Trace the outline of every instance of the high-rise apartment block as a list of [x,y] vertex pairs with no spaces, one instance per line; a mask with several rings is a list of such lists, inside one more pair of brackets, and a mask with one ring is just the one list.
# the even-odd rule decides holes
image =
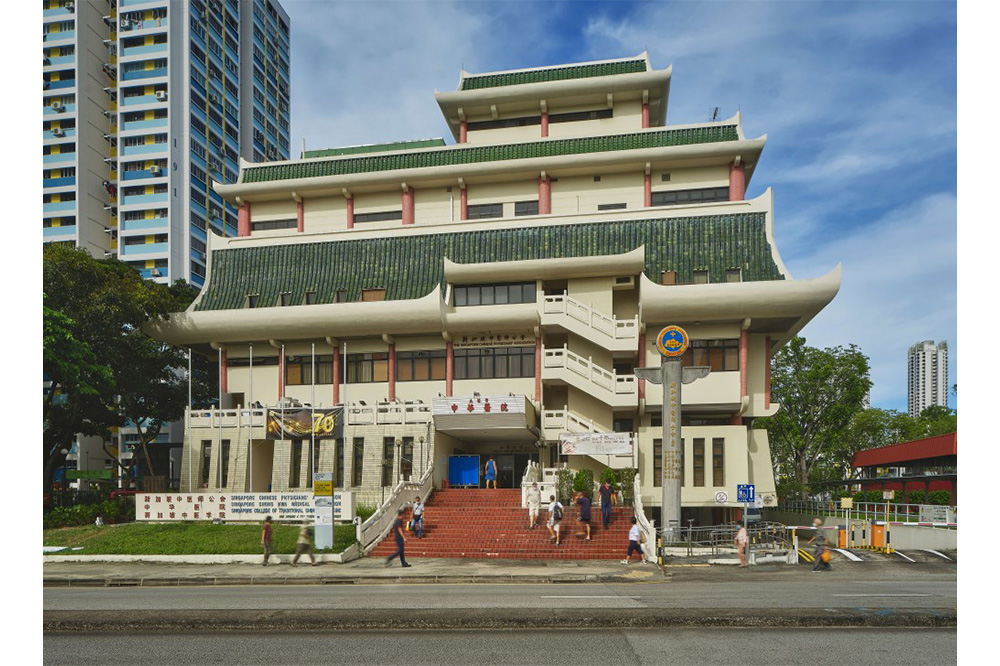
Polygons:
[[908,412],[911,417],[917,417],[926,408],[932,405],[948,406],[948,357],[947,342],[943,341],[937,344],[930,340],[926,340],[911,346],[908,352]]
[[289,158],[289,19],[279,3],[268,0],[44,0],[43,5],[43,225],[45,242],[72,242],[99,257],[116,256],[140,269],[145,277],[168,283],[182,278],[199,287],[205,283],[207,233],[231,237],[237,235],[237,210],[212,189],[212,182],[231,183],[238,178],[241,157],[256,162]]
[[[267,0],[43,0],[43,240],[75,244],[99,258],[115,256],[139,269],[144,277],[168,284],[181,278],[200,288],[205,284],[208,235],[237,236],[237,209],[212,188],[213,183],[234,183],[240,175],[241,158],[255,163],[288,159],[290,146],[290,20],[279,2]],[[101,439],[80,437],[70,456],[81,470],[111,468]],[[162,458],[182,440],[181,423],[166,425],[154,444]],[[121,457],[128,457],[129,444],[138,438],[133,427],[119,432]]]

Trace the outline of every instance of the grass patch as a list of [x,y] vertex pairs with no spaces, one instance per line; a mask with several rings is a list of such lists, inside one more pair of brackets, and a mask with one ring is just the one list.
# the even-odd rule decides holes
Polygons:
[[[208,522],[156,523],[132,523],[98,526],[94,525],[49,529],[43,530],[43,546],[83,547],[77,554],[157,555],[218,554],[263,554],[260,542],[261,524],[213,524]],[[294,554],[299,530],[299,525],[285,525],[274,523],[272,533],[275,554]],[[355,526],[349,525],[334,525],[334,548],[316,552],[329,553],[340,553],[355,542]]]

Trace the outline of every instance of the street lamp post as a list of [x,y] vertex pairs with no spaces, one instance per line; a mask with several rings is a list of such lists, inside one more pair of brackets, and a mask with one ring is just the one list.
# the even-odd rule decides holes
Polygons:
[[63,448],[59,451],[63,457],[63,461],[62,465],[63,473],[62,485],[64,491],[68,490],[67,467],[67,457],[69,453],[69,449]]

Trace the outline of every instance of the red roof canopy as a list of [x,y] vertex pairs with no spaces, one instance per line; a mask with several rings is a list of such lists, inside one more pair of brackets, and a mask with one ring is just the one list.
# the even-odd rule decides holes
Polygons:
[[884,466],[909,461],[947,456],[957,456],[957,432],[943,435],[921,439],[858,452],[852,457],[852,467]]

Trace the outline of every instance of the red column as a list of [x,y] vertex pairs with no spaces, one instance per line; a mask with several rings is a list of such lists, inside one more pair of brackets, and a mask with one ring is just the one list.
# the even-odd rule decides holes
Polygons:
[[539,183],[538,187],[539,195],[539,214],[551,214],[551,185],[549,177],[547,175],[539,178]]
[[279,351],[279,366],[278,389],[278,395],[279,399],[284,397],[285,377],[285,354],[283,346]]
[[771,401],[771,340],[770,336],[765,336],[765,369],[764,404],[765,408],[769,408]]
[[245,201],[240,204],[238,212],[238,236],[241,237],[250,236],[251,232],[250,216],[251,212],[250,202]]
[[748,337],[748,333],[746,329],[741,329],[740,333],[739,344],[740,381],[740,396],[741,400],[747,396],[747,381]]
[[395,401],[395,385],[396,381],[395,374],[395,363],[396,361],[395,346],[394,342],[388,345],[388,401]]
[[[637,367],[641,368],[645,367],[645,333],[640,333],[639,337],[638,356]],[[645,393],[645,380],[639,378],[638,383],[638,396],[640,400],[644,400],[646,396]]]
[[460,220],[468,220],[468,204],[467,189],[463,187],[460,191]]
[[644,173],[644,207],[651,207],[651,173]]
[[450,340],[446,342],[446,389],[445,393],[447,397],[451,397],[453,393],[454,361],[453,343]]
[[346,200],[347,224],[347,229],[352,229],[354,226],[354,201],[353,197],[348,197]]
[[222,393],[228,393],[228,357],[226,349],[221,349],[221,363],[220,388]]
[[297,231],[301,233],[304,231],[304,201],[301,200],[297,202]]
[[730,166],[729,201],[742,201],[745,197],[745,168],[742,163],[737,166],[734,162]]
[[541,113],[541,137],[549,137],[549,115],[547,111]]
[[647,101],[642,104],[642,128],[649,128],[649,105]]
[[340,352],[339,348],[335,347],[333,351],[333,404],[336,405],[340,403]]
[[541,376],[542,354],[542,343],[541,338],[536,338],[535,349],[535,402],[541,402]]
[[410,225],[414,224],[414,192],[413,188],[408,186],[403,192],[402,197],[402,225]]
[[463,144],[467,142],[467,120],[460,120],[460,126],[459,143]]

